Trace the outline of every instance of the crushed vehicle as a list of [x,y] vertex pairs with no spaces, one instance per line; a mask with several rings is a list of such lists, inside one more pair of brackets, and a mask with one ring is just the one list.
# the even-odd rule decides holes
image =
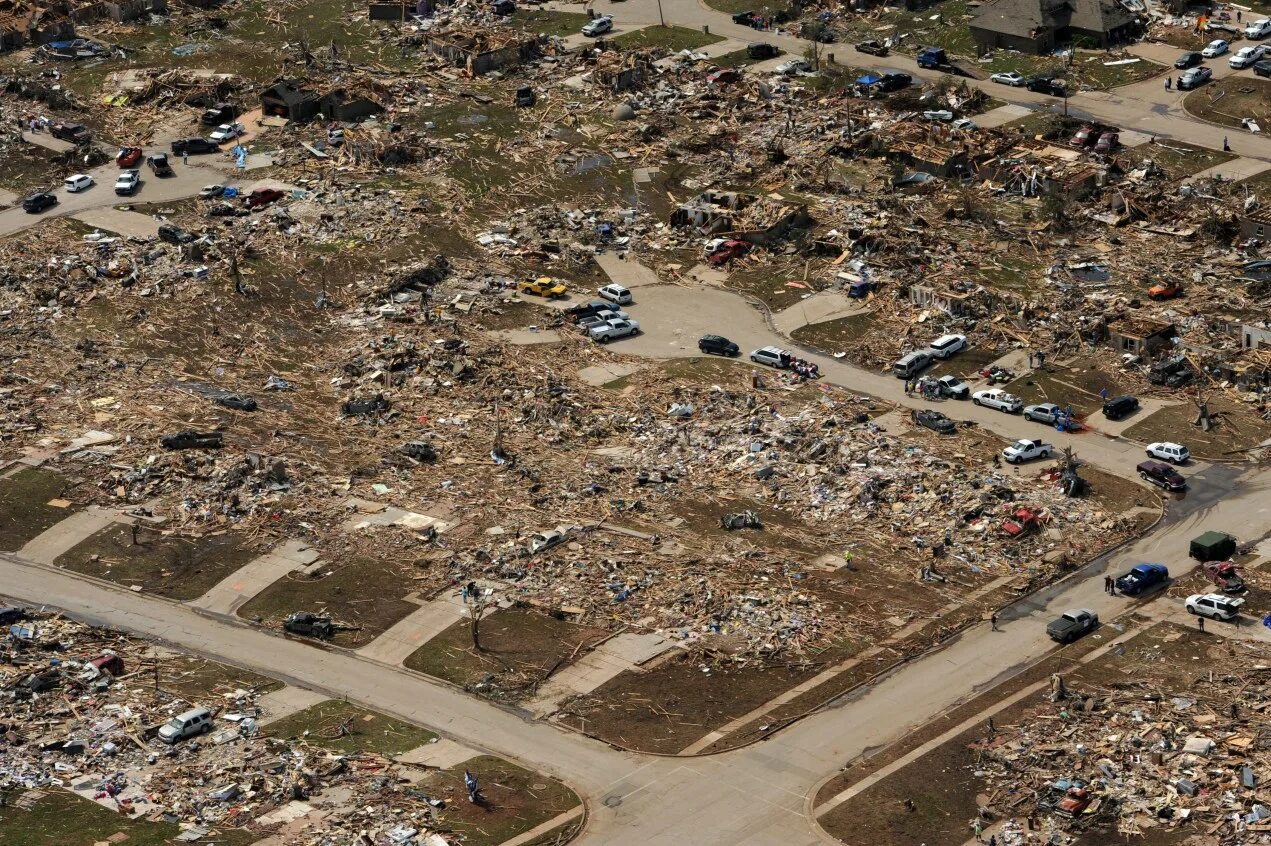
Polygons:
[[915,424],[942,434],[951,434],[956,431],[956,423],[942,413],[934,410],[920,409],[911,412],[911,418]]

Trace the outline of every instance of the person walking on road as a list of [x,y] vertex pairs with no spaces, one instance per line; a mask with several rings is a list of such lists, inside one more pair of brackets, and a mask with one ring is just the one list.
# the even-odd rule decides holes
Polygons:
[[997,624],[998,620],[997,616],[994,611],[990,616],[990,620],[991,630],[995,632],[1000,631]]
[[1164,81],[1164,86],[1166,91],[1170,91],[1172,88],[1172,77],[1168,75],[1167,76]]
[[1113,581],[1111,576],[1105,576],[1104,585],[1105,593],[1111,594],[1113,587]]
[[1205,621],[1204,617],[1197,617],[1199,631],[1203,633],[1205,632]]

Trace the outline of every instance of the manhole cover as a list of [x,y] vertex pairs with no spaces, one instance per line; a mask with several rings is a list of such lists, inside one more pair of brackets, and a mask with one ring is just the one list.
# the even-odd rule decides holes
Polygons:
[[603,800],[603,805],[610,807],[619,807],[622,803],[622,797],[617,795],[611,795]]
[[547,784],[534,784],[531,789],[538,790],[547,790]]

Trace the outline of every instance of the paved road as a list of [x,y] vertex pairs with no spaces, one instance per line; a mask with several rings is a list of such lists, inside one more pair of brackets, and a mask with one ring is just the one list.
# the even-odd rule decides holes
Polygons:
[[[202,186],[212,183],[225,184],[233,166],[221,156],[206,156],[190,157],[188,166],[178,157],[169,156],[174,172],[173,176],[160,179],[154,176],[143,163],[141,167],[142,185],[132,197],[121,197],[114,194],[113,186],[120,170],[113,161],[95,168],[51,175],[50,182],[55,184],[54,192],[60,201],[57,205],[39,214],[28,214],[19,205],[0,212],[0,237],[35,225],[46,218],[72,215],[81,211],[107,208],[131,202],[170,202],[196,196]],[[79,193],[68,193],[61,184],[61,180],[73,174],[83,172],[93,177],[95,184]],[[158,148],[146,150],[146,154],[157,152]]]
[[[1271,138],[1207,124],[1192,117],[1182,110],[1181,102],[1186,92],[1164,91],[1164,76],[1110,91],[1096,91],[1076,94],[1068,100],[1068,113],[1162,138],[1177,139],[1219,150],[1227,137],[1233,152],[1243,156],[1271,160]],[[660,10],[667,23],[700,30],[704,25],[713,34],[744,42],[762,41],[774,44],[793,56],[803,56],[809,42],[787,35],[759,31],[732,23],[731,16],[708,7],[698,0],[626,0],[620,3],[596,3],[597,10],[614,15],[616,24],[657,24]],[[918,68],[914,59],[896,53],[882,58],[856,52],[848,43],[827,44],[824,52],[834,55],[837,63],[875,70],[901,70],[927,82],[945,75]],[[967,80],[1000,100],[1033,108],[1063,112],[1063,100],[985,81]],[[1232,74],[1225,57],[1205,62],[1219,80]],[[1168,56],[1177,56],[1181,51],[1163,50],[1157,45],[1146,45],[1136,52],[1163,60]],[[580,8],[577,4],[550,2],[544,8],[578,12]],[[1249,76],[1251,70],[1233,72]]]
[[733,753],[701,759],[673,759],[624,753],[471,698],[445,686],[339,649],[316,649],[225,618],[197,613],[191,608],[0,554],[0,582],[6,595],[25,602],[52,603],[85,620],[150,636],[293,683],[336,695],[419,722],[468,745],[512,758],[568,781],[588,800],[592,813],[581,843],[625,846],[814,844],[827,842],[815,824],[810,801],[820,783],[865,750],[893,741],[964,697],[1025,666],[1052,648],[1043,629],[1051,615],[1069,607],[1091,607],[1108,621],[1129,602],[1102,593],[1102,574],[1121,571],[1143,560],[1164,561],[1179,575],[1190,565],[1183,556],[1187,540],[1207,527],[1247,532],[1250,526],[1271,527],[1271,500],[1267,474],[1222,465],[1208,469],[1157,532],[1092,565],[1080,576],[1021,601],[1002,616],[1001,633],[976,626],[947,648],[912,663],[871,688],[793,726],[769,740]]

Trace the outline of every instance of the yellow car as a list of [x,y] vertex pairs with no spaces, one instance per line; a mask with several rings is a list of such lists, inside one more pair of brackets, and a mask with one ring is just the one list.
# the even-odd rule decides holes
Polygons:
[[562,297],[566,295],[567,291],[565,284],[550,277],[543,276],[533,280],[522,281],[518,287],[518,291],[551,298]]

